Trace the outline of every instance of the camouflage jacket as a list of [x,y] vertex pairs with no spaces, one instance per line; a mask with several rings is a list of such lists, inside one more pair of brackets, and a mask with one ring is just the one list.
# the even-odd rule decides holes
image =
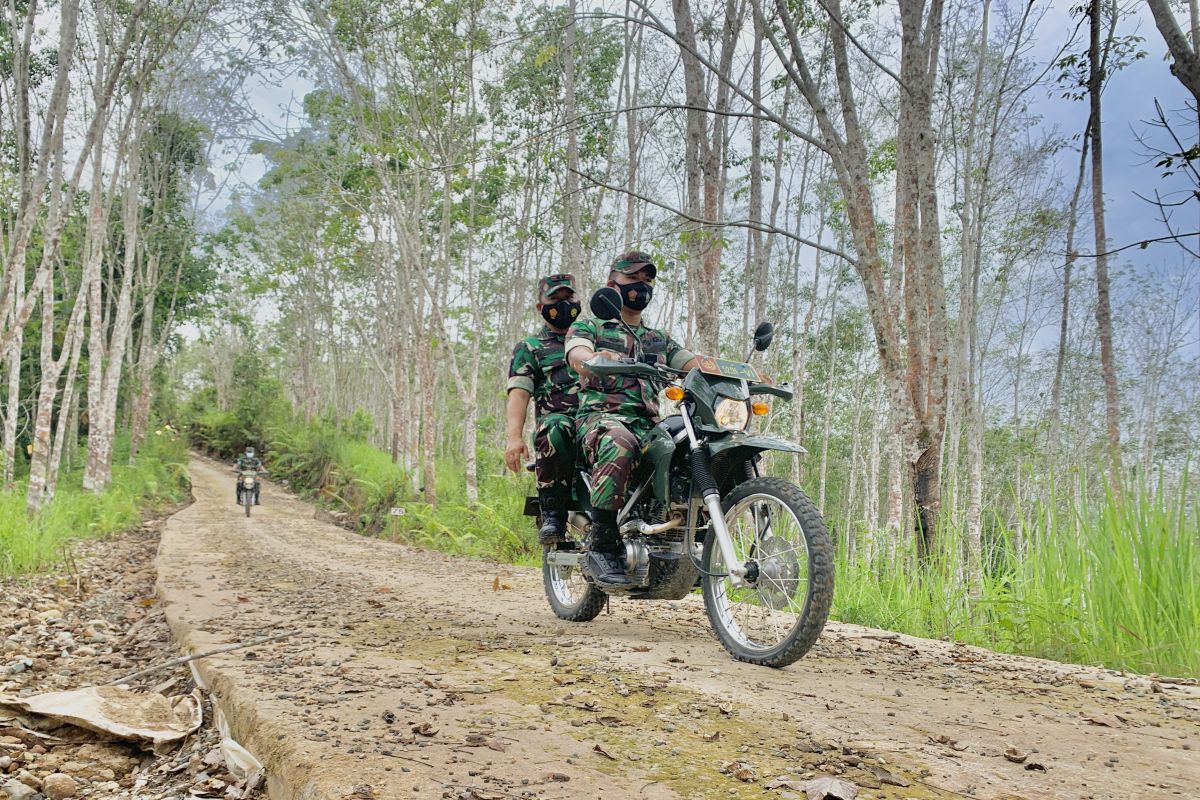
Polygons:
[[[620,376],[601,377],[588,375],[580,380],[580,405],[578,415],[602,412],[630,418],[638,418],[653,422],[659,419],[657,390],[648,382],[634,377]],[[594,318],[576,321],[567,332],[567,351],[578,345],[585,345],[595,350],[608,350],[632,356],[635,351],[633,338],[618,321],[602,321]],[[654,357],[657,363],[679,368],[695,357],[663,331],[640,325],[635,329],[645,355]]]
[[259,470],[263,468],[263,462],[256,456],[252,457],[248,457],[244,455],[239,456],[236,462],[236,467],[240,470]]
[[564,348],[566,335],[544,327],[538,334],[524,338],[515,346],[509,371],[507,390],[519,388],[531,393],[535,403],[535,414],[537,418],[553,413],[574,414],[578,403],[579,395],[578,377],[566,362]]

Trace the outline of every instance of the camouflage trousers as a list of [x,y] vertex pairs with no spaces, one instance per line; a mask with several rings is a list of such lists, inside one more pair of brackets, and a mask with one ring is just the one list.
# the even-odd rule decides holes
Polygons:
[[573,416],[560,413],[550,413],[539,418],[534,437],[534,442],[536,458],[535,469],[539,491],[569,491],[574,473],[576,430]]
[[587,415],[577,420],[578,439],[581,443],[580,454],[591,467],[591,507],[598,510],[619,511],[626,501],[630,481],[640,450],[640,441],[652,427],[651,422],[639,418],[600,413]]

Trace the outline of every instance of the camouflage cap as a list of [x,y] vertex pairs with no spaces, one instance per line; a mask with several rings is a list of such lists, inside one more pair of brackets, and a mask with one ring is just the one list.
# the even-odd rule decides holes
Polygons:
[[647,270],[652,281],[656,276],[658,270],[651,257],[646,253],[638,251],[631,251],[615,258],[611,270],[626,275],[631,275],[643,270]]
[[575,276],[572,274],[553,274],[542,278],[539,282],[537,296],[540,302],[547,302],[558,289],[566,287],[570,289],[574,292],[577,291],[575,283]]

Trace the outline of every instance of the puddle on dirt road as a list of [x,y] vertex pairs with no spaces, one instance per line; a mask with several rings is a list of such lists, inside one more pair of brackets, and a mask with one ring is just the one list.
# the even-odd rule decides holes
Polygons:
[[632,786],[661,785],[688,799],[759,798],[803,797],[802,785],[813,777],[834,776],[858,785],[862,799],[949,798],[957,796],[919,782],[920,776],[870,752],[852,749],[814,738],[778,713],[767,718],[733,703],[721,704],[680,684],[668,671],[635,672],[574,656],[567,636],[558,644],[543,642],[549,635],[522,637],[497,635],[468,639],[461,628],[428,630],[428,620],[417,623],[383,619],[358,627],[345,643],[422,662],[439,685],[457,687],[455,704],[468,707],[474,702],[490,706],[480,710],[476,721],[485,729],[497,715],[496,700],[504,698],[510,731],[537,723],[586,745],[588,753],[576,763],[590,770],[625,779]]

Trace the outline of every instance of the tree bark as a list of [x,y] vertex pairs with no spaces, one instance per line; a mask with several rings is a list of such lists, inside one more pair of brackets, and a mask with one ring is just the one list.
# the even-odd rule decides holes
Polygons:
[[1108,264],[1104,206],[1101,95],[1105,69],[1115,29],[1118,12],[1115,5],[1111,8],[1112,20],[1106,37],[1102,38],[1102,0],[1093,0],[1090,10],[1089,80],[1088,85],[1090,108],[1089,137],[1091,145],[1092,198],[1097,290],[1096,318],[1101,350],[1101,369],[1105,392],[1106,421],[1111,480],[1114,490],[1118,492],[1123,479],[1120,446],[1120,407],[1113,342]]

